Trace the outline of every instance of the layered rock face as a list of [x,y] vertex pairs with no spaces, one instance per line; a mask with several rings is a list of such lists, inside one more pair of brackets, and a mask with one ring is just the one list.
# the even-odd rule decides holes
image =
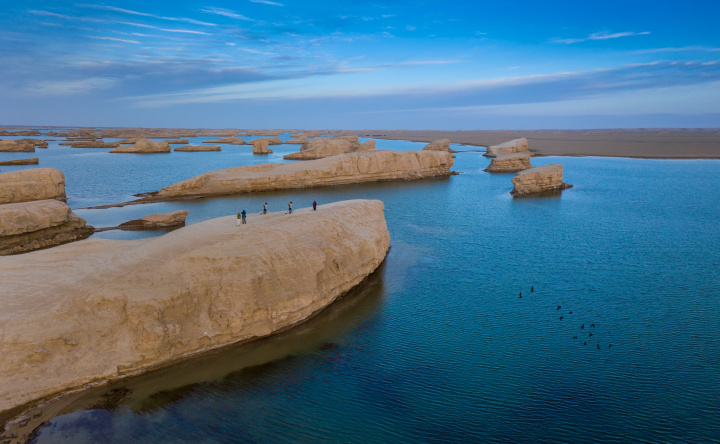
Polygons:
[[272,214],[249,220],[247,225],[236,226],[234,215],[190,225],[160,237],[127,241],[94,239],[11,258],[0,258],[0,328],[3,348],[0,363],[0,411],[95,382],[112,380],[208,350],[268,335],[303,321],[360,283],[382,263],[390,244],[381,201],[349,201],[320,206],[317,211],[298,209],[292,215]]
[[521,138],[519,139],[515,139],[501,144],[488,147],[485,156],[488,157],[495,157],[501,154],[506,154],[522,152],[528,152],[528,144],[526,138]]
[[180,147],[175,148],[174,151],[185,152],[211,151],[221,151],[221,147],[218,145],[195,146],[194,146],[189,145]]
[[514,196],[519,196],[557,191],[572,187],[572,185],[563,182],[563,166],[558,164],[551,164],[532,168],[519,172],[512,180],[514,188],[510,193]]
[[93,233],[93,227],[86,225],[86,221],[73,213],[65,203],[65,186],[64,177],[59,170],[46,168],[42,169],[25,170],[0,174],[0,255],[18,254],[86,238]]
[[0,152],[35,152],[35,146],[29,142],[25,142],[16,140],[0,140]]
[[263,155],[264,154],[270,154],[274,151],[268,149],[269,140],[267,137],[262,139],[256,139],[250,142],[253,146],[253,154]]
[[39,158],[30,158],[26,159],[19,159],[7,161],[0,161],[0,165],[24,165],[39,164]]
[[396,151],[370,150],[354,153],[337,155],[322,159],[299,163],[267,164],[231,168],[209,172],[163,188],[147,200],[163,200],[189,196],[201,196],[224,195],[265,191],[356,183],[398,180],[411,180],[437,176],[448,176],[454,161],[450,153],[431,151]]
[[214,140],[206,141],[201,142],[205,144],[218,143],[236,145],[241,145],[245,144],[244,140],[240,138],[233,136],[230,136],[226,137]]
[[349,153],[357,151],[360,146],[360,144],[356,137],[315,137],[303,145],[298,153],[287,154],[283,158],[287,160],[313,160],[345,153]]
[[450,149],[450,139],[441,139],[430,143],[426,145],[423,149],[426,150],[431,150],[442,151],[453,152],[455,151]]
[[125,230],[155,230],[177,228],[185,225],[185,221],[189,211],[184,210],[167,213],[158,213],[149,215],[139,219],[126,222],[121,224],[118,228]]
[[110,151],[110,153],[139,153],[143,154],[156,153],[168,153],[172,150],[170,146],[167,142],[151,141],[147,139],[139,139],[136,143],[130,146],[120,146]]
[[259,138],[249,142],[247,142],[253,144],[258,141],[264,141],[269,145],[275,145],[282,144],[282,141],[277,136],[271,137]]
[[529,152],[519,152],[521,153],[500,154],[493,158],[492,159],[490,165],[485,170],[486,172],[499,173],[517,172],[532,168],[530,161],[531,156]]
[[372,140],[368,140],[360,145],[357,149],[356,151],[360,151],[373,150],[375,149],[376,141],[371,139]]

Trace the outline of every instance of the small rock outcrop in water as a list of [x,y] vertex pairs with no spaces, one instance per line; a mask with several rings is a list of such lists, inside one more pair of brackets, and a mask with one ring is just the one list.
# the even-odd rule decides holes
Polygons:
[[189,144],[189,143],[188,139],[167,139],[163,141],[169,144],[180,144],[185,145]]
[[263,155],[264,154],[270,154],[274,152],[268,148],[269,140],[268,138],[263,138],[261,139],[256,139],[250,142],[253,146],[253,154]]
[[297,163],[265,164],[231,168],[209,172],[163,188],[145,201],[158,201],[190,196],[198,197],[300,188],[370,182],[419,179],[440,176],[448,176],[452,174],[450,170],[454,162],[450,153],[434,151],[398,151],[370,150],[361,152],[332,156],[327,158]]
[[37,148],[41,148],[43,149],[48,148],[48,144],[47,141],[45,141],[38,139],[18,139],[17,142],[24,142],[29,143],[33,145]]
[[521,139],[516,139],[497,145],[488,147],[486,152],[483,156],[490,157],[495,157],[502,154],[506,154],[524,152],[528,152],[528,144],[526,138],[519,138]]
[[515,188],[510,192],[514,196],[519,196],[557,191],[573,187],[563,182],[563,166],[558,164],[547,165],[536,167],[519,172],[512,180]]
[[449,152],[456,152],[450,148],[450,139],[441,139],[430,143],[426,145],[423,149],[426,150],[444,151]]
[[[116,142],[112,142],[94,141],[89,142],[81,142],[71,143],[70,146],[72,148],[116,148],[120,146],[120,143]],[[59,145],[67,145],[62,143]]]
[[317,211],[298,209],[292,215],[274,214],[263,216],[261,222],[250,219],[247,225],[236,226],[235,216],[227,216],[190,225],[159,237],[128,241],[94,239],[17,257],[0,258],[0,329],[3,333],[3,357],[0,362],[0,412],[93,382],[114,380],[194,354],[272,334],[306,320],[363,281],[383,262],[390,242],[382,201],[342,201],[322,206]]
[[244,145],[245,143],[243,139],[233,136],[230,136],[226,137],[214,140],[206,141],[201,142],[205,144],[218,143],[223,144],[240,145]]
[[167,213],[158,213],[149,215],[139,219],[126,222],[119,225],[118,228],[122,230],[158,230],[178,228],[185,225],[185,220],[190,211],[184,210]]
[[299,152],[286,155],[283,158],[287,160],[313,160],[345,153],[351,153],[357,151],[360,146],[360,144],[356,137],[315,137],[306,143],[301,147]]
[[0,255],[18,254],[86,238],[93,233],[93,227],[86,225],[86,221],[73,213],[65,202],[65,186],[64,177],[59,170],[46,168],[0,173]]
[[39,159],[37,158],[29,158],[27,159],[19,159],[7,161],[0,161],[0,165],[34,165],[39,164]]
[[192,152],[213,151],[221,151],[221,147],[218,145],[214,145],[198,146],[186,145],[188,146],[179,147],[175,148],[174,151],[185,152]]
[[167,142],[151,141],[147,139],[139,139],[136,143],[130,146],[120,146],[110,151],[110,153],[139,153],[143,154],[158,153],[168,153],[172,150],[170,146]]
[[35,152],[35,146],[29,142],[25,142],[14,140],[0,140],[0,152]]
[[490,165],[485,170],[486,172],[499,173],[517,172],[532,168],[530,161],[531,155],[529,152],[520,152],[518,153],[500,154],[493,158],[492,159]]

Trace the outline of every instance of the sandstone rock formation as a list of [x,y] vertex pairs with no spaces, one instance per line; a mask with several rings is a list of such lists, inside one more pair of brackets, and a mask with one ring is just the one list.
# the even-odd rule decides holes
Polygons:
[[426,150],[434,150],[439,151],[456,152],[450,149],[450,139],[441,139],[427,144],[423,149]]
[[[71,143],[70,146],[72,148],[116,148],[120,146],[120,143],[116,142],[108,142],[97,141],[93,142],[81,142]],[[114,151],[114,150],[110,152],[121,152],[119,151]],[[64,145],[62,142],[60,145]]]
[[49,146],[48,145],[47,141],[45,141],[38,139],[18,139],[17,142],[24,142],[29,143],[33,145],[37,148],[46,148]]
[[75,215],[63,201],[66,199],[64,175],[58,169],[43,168],[0,173],[0,255],[21,253],[86,238],[93,233],[93,227],[85,225],[86,221]]
[[510,192],[514,196],[519,196],[558,191],[572,187],[572,185],[563,182],[563,166],[558,164],[551,164],[532,168],[519,172],[512,180],[515,188]]
[[370,139],[372,140],[368,140],[360,145],[357,149],[356,151],[360,151],[373,150],[375,149],[375,144],[376,144],[375,140]]
[[206,141],[201,142],[205,144],[218,143],[225,144],[238,145],[242,145],[246,143],[240,138],[233,136],[228,136],[230,137],[226,137],[214,140]]
[[191,225],[159,237],[129,241],[93,239],[11,258],[0,258],[0,328],[3,348],[0,363],[0,412],[92,383],[113,380],[199,353],[270,334],[302,322],[360,283],[382,263],[390,244],[381,201],[347,201],[320,206],[316,212],[303,208],[290,215],[272,214],[257,218],[248,217],[248,225],[236,226],[232,215]]
[[139,153],[143,154],[156,153],[169,153],[171,150],[170,146],[167,142],[153,141],[146,139],[139,139],[133,146],[120,146],[110,151],[110,153]]
[[506,154],[522,152],[528,152],[528,146],[527,139],[523,138],[516,139],[497,145],[487,147],[487,153],[483,156],[490,157],[495,157],[501,154]]
[[304,144],[308,142],[309,138],[312,135],[309,133],[299,133],[297,134],[291,134],[292,138],[289,139],[283,143],[287,144]]
[[275,145],[282,144],[282,141],[276,136],[272,137],[267,137],[255,139],[247,143],[253,144],[257,141],[264,141],[269,145]]
[[396,151],[371,150],[355,153],[344,154],[301,163],[267,164],[231,168],[209,172],[166,187],[146,198],[139,201],[160,201],[192,196],[198,197],[322,186],[369,182],[420,179],[430,177],[452,175],[450,169],[454,162],[450,153],[431,151]]
[[521,152],[517,153],[500,154],[493,158],[492,159],[490,165],[484,171],[495,173],[505,173],[522,171],[533,167],[530,162],[531,154],[528,152]]
[[66,200],[65,185],[64,175],[60,170],[52,168],[37,168],[1,173],[0,176],[0,204],[15,203],[49,199]]
[[23,142],[15,140],[0,140],[0,152],[35,152],[35,146],[28,142]]
[[28,165],[39,164],[39,159],[37,158],[29,158],[27,159],[19,159],[7,161],[0,161],[0,165]]
[[287,160],[311,160],[318,159],[339,154],[355,152],[359,149],[360,144],[356,137],[315,137],[303,145],[298,153],[291,153],[282,157]]
[[250,142],[253,146],[253,154],[269,154],[273,152],[272,150],[268,149],[269,140],[266,138],[261,139],[256,139]]
[[163,141],[169,144],[180,144],[185,145],[189,144],[189,143],[188,139],[167,139]]
[[185,152],[189,152],[210,151],[221,151],[221,147],[217,145],[199,146],[186,145],[188,146],[179,147],[175,148],[174,151]]
[[120,224],[117,228],[124,230],[152,230],[177,228],[185,225],[185,220],[190,211],[184,210],[167,213],[158,213],[149,215],[137,220],[133,220]]

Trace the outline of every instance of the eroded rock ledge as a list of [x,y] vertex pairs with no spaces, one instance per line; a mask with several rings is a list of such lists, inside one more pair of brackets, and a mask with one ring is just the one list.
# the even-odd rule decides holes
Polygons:
[[517,172],[532,168],[531,161],[530,163],[531,155],[529,152],[520,152],[516,153],[500,154],[493,158],[492,159],[490,165],[485,170],[486,172],[499,173]]
[[447,176],[452,174],[450,170],[454,162],[450,153],[438,151],[397,151],[369,150],[347,154],[342,154],[321,159],[298,163],[266,164],[231,168],[209,172],[166,187],[151,196],[135,203],[190,197],[202,197],[331,185],[398,180],[410,180],[438,176]]
[[501,144],[488,147],[485,156],[488,157],[495,157],[502,154],[507,154],[523,152],[528,152],[528,144],[526,138],[519,138]]
[[156,238],[127,241],[93,239],[10,258],[0,257],[0,329],[3,333],[3,357],[0,361],[0,412],[90,383],[112,380],[208,350],[273,333],[306,319],[361,282],[382,263],[390,243],[382,201],[344,201],[318,207],[316,212],[302,208],[289,216],[281,213],[248,218],[248,225],[237,226],[232,215],[195,224]]
[[551,164],[532,168],[519,172],[512,180],[514,188],[511,192],[512,195],[517,197],[526,195],[546,193],[560,191],[564,189],[570,188],[574,185],[567,184],[563,182],[563,166],[558,164]]

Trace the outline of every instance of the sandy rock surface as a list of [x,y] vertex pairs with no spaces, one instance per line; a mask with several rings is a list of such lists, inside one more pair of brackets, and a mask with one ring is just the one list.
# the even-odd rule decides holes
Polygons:
[[0,140],[0,152],[35,152],[35,146],[28,142],[24,142],[13,140]]
[[[70,143],[69,146],[72,148],[116,148],[120,146],[120,142],[112,142],[94,141],[89,142],[82,142]],[[61,145],[69,145],[65,143],[64,143],[59,144]]]
[[163,141],[169,144],[180,144],[185,145],[189,144],[189,143],[188,139],[167,139]]
[[268,148],[269,142],[269,138],[264,138],[260,139],[256,139],[250,142],[253,146],[253,154],[263,155],[264,154],[271,154],[273,151]]
[[172,228],[184,226],[186,218],[189,213],[190,212],[185,210],[166,213],[158,213],[149,215],[139,219],[126,222],[121,224],[118,228],[128,230],[147,230]]
[[371,140],[364,141],[366,142],[360,144],[356,151],[360,151],[373,150],[375,149],[376,144],[375,140]]
[[10,172],[0,173],[0,204],[14,203],[49,199],[66,200],[64,175],[60,170],[52,168],[36,168]]
[[233,136],[228,136],[230,137],[226,137],[214,140],[204,141],[201,143],[208,144],[215,143],[237,145],[242,145],[246,143],[243,139]]
[[301,147],[299,152],[286,155],[282,157],[287,160],[310,160],[319,159],[340,154],[349,153],[357,151],[360,145],[359,141],[354,137],[316,137],[310,140]]
[[485,155],[487,157],[495,157],[501,154],[506,154],[522,152],[528,152],[528,146],[527,139],[523,138],[516,139],[497,145],[489,146]]
[[510,192],[514,196],[519,196],[557,191],[573,187],[563,182],[563,166],[558,164],[551,164],[532,168],[520,172],[511,180],[515,188]]
[[193,152],[214,151],[221,151],[221,147],[218,145],[212,145],[198,146],[186,145],[188,146],[179,147],[175,148],[174,151],[185,152]]
[[398,151],[370,150],[361,152],[346,154],[305,162],[277,164],[265,164],[231,168],[209,172],[163,188],[149,200],[160,200],[188,196],[211,196],[308,187],[395,180],[410,180],[438,176],[447,176],[452,174],[450,170],[454,162],[450,153],[431,151]]
[[455,151],[450,149],[450,139],[440,139],[427,144],[423,149],[426,150],[431,150],[442,151],[453,152]]
[[227,216],[188,226],[159,237],[129,241],[93,239],[14,257],[0,257],[0,328],[3,348],[0,363],[0,411],[90,383],[115,379],[203,351],[270,334],[306,319],[361,282],[381,264],[388,250],[389,237],[381,201],[344,201],[318,207],[318,211],[299,209],[290,216],[280,213],[248,218],[248,225],[236,226],[234,216]]
[[130,146],[120,146],[110,151],[110,153],[139,153],[143,154],[156,153],[168,153],[172,150],[170,146],[167,142],[151,141],[147,139],[139,139],[136,143]]
[[517,172],[532,168],[530,160],[531,156],[530,152],[522,152],[518,153],[501,154],[492,159],[489,166],[484,170],[488,172],[499,173]]
[[29,158],[25,159],[18,159],[6,161],[0,161],[0,165],[35,165],[39,164],[39,158]]

